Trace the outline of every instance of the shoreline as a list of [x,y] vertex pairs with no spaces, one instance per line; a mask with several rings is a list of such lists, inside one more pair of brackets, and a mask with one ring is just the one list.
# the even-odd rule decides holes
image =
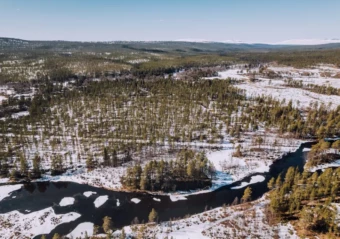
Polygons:
[[[223,172],[219,172],[229,176],[231,180],[230,183],[226,183],[213,186],[208,189],[203,189],[188,191],[184,191],[166,192],[158,191],[154,192],[145,190],[131,190],[122,188],[116,189],[118,188],[112,188],[103,186],[99,186],[86,182],[80,181],[75,181],[71,178],[66,178],[70,175],[64,175],[62,174],[57,176],[53,176],[50,178],[42,178],[33,180],[27,183],[15,182],[9,180],[9,178],[3,178],[2,180],[4,181],[8,179],[8,181],[0,184],[0,188],[1,186],[21,184],[23,185],[33,183],[50,182],[48,183],[59,182],[63,182],[76,183],[86,185],[91,187],[103,189],[115,192],[135,193],[140,194],[147,194],[157,196],[165,196],[174,197],[178,196],[184,198],[182,197],[187,197],[192,195],[203,194],[216,191],[221,188],[226,186],[236,184],[234,185],[240,184],[241,186],[241,182],[249,177],[249,182],[251,179],[251,177],[269,172],[270,166],[274,163],[278,161],[283,159],[283,157],[290,153],[295,153],[301,146],[304,143],[315,142],[312,140],[307,140],[301,142],[297,145],[295,150],[291,152],[287,152],[281,151],[281,157],[275,160],[273,160],[266,170],[256,172],[256,171],[249,172],[248,174],[241,176],[243,177],[238,178],[233,175]],[[218,150],[213,152],[220,152],[224,150]],[[65,177],[61,179],[57,177],[63,177]],[[247,185],[253,184],[252,182]],[[53,177],[56,177],[54,180]]]

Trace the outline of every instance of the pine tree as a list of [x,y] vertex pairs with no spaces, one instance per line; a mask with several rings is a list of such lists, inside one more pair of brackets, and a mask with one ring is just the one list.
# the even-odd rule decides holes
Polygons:
[[118,160],[116,147],[113,151],[112,156],[112,166],[114,167],[118,167]]
[[21,154],[20,157],[20,172],[21,176],[27,176],[28,172],[28,166],[27,161],[23,154]]
[[126,234],[124,229],[123,227],[120,237],[120,239],[126,239]]
[[55,233],[52,239],[61,239],[61,236],[57,233]]
[[270,189],[270,190],[274,188],[275,182],[275,180],[273,176],[269,181],[268,184],[268,189]]
[[245,202],[249,201],[251,198],[252,193],[252,189],[249,187],[247,187],[244,192],[244,193],[242,197],[242,201]]
[[237,147],[236,148],[236,152],[232,155],[235,157],[242,157],[241,146],[239,143]]
[[110,159],[108,153],[107,149],[105,146],[104,149],[103,156],[104,166],[108,166],[109,164]]
[[86,166],[88,170],[93,170],[95,166],[94,167],[94,162],[93,157],[89,156],[86,161]]
[[155,222],[158,216],[158,214],[154,208],[153,207],[148,217],[149,218],[149,222]]
[[236,205],[239,204],[239,200],[238,197],[235,197],[232,203],[232,205]]
[[292,167],[290,167],[287,172],[285,178],[285,183],[287,183],[290,188],[293,184],[295,175],[295,169]]
[[94,225],[93,228],[93,235],[97,235],[99,232],[100,227],[98,225]]
[[16,180],[18,178],[19,172],[14,168],[13,168],[10,174],[10,179],[12,180]]
[[33,167],[32,172],[34,175],[34,177],[40,177],[41,175],[41,168],[40,163],[41,165],[41,160],[39,156],[37,154],[33,159]]
[[282,180],[281,175],[280,173],[275,182],[275,186],[276,188],[280,188],[282,185]]
[[102,227],[105,233],[111,232],[110,231],[112,228],[112,222],[111,217],[105,216],[103,219],[103,223]]

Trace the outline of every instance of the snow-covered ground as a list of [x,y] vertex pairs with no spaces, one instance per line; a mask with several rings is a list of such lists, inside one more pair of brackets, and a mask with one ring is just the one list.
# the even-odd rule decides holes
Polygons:
[[249,96],[260,96],[262,95],[271,96],[279,100],[284,100],[288,103],[291,99],[294,106],[304,108],[308,107],[312,103],[316,102],[327,105],[331,103],[331,107],[335,108],[340,105],[340,96],[319,94],[307,90],[296,88],[286,87],[284,80],[290,78],[298,81],[302,80],[303,84],[309,84],[331,86],[335,88],[340,88],[340,69],[332,65],[324,65],[322,64],[311,68],[297,69],[292,67],[280,66],[268,66],[267,70],[271,71],[282,77],[280,78],[270,79],[259,75],[259,68],[250,69],[250,72],[256,72],[256,78],[260,81],[252,82],[247,81],[245,82],[241,81],[249,79],[247,73],[247,69],[245,69],[240,66],[234,66],[234,68],[219,72],[218,73],[218,77],[209,77],[204,79],[213,79],[217,78],[221,79],[232,78],[240,81],[240,84],[236,85],[237,87],[245,90],[248,97]]
[[216,77],[206,77],[203,79],[225,79],[229,78],[241,80],[245,80],[248,79],[247,75],[245,74],[246,72],[247,71],[241,72],[241,69],[229,69],[224,71],[218,72],[218,76]]
[[15,113],[11,115],[11,117],[16,119],[24,116],[28,116],[29,114],[29,112],[27,111],[23,111],[21,112]]
[[309,169],[310,172],[314,172],[318,170],[323,170],[329,168],[336,167],[340,167],[340,159],[338,160],[337,160],[331,163],[322,164],[314,167],[310,168]]
[[[263,81],[252,83],[247,82],[243,84],[237,85],[238,88],[245,90],[248,97],[252,97],[264,95],[271,96],[276,99],[281,101],[285,100],[287,104],[290,100],[293,102],[293,106],[305,109],[315,102],[328,106],[330,104],[330,108],[335,108],[340,105],[340,96],[332,95],[327,95],[319,94],[302,89],[285,87],[281,86],[277,86],[270,84],[269,80],[263,80]],[[270,81],[273,83],[275,80]]]
[[91,171],[87,170],[84,165],[82,167],[76,170],[69,170],[65,173],[61,175],[57,176],[53,176],[46,174],[40,179],[35,181],[42,181],[63,182],[61,181],[68,182],[73,182],[81,184],[87,184],[95,187],[99,187],[114,190],[120,190],[121,188],[120,177],[124,175],[126,168],[121,166],[116,168],[110,167],[103,167],[97,168]]
[[93,228],[94,224],[90,222],[85,222],[80,224],[72,231],[72,232],[67,235],[68,238],[85,238],[86,234],[88,236],[92,236],[93,234]]
[[[151,224],[145,224],[146,228],[143,235],[148,238],[168,238],[185,239],[228,238],[280,238],[284,239],[293,238],[298,238],[294,229],[291,224],[278,224],[272,225],[267,222],[265,213],[264,212],[265,208],[268,203],[264,196],[260,199],[248,204],[244,204],[230,207],[222,207],[194,215],[188,218],[176,221],[163,222],[157,225]],[[141,228],[141,225],[123,227],[127,235],[136,235],[136,231]],[[118,236],[121,231],[116,231],[114,234]]]
[[10,196],[10,194],[14,191],[19,190],[22,186],[21,184],[17,184],[15,185],[10,185],[0,186],[0,201],[9,196]]
[[72,212],[65,214],[55,214],[55,213],[52,207],[50,207],[45,209],[27,214],[23,214],[17,211],[13,211],[5,214],[0,214],[0,238],[6,239],[11,238],[24,239],[28,238],[32,238],[38,235],[45,234],[49,234],[53,229],[59,225],[73,221],[82,216],[78,213]]
[[7,97],[0,95],[0,105],[3,103],[1,102],[7,100]]

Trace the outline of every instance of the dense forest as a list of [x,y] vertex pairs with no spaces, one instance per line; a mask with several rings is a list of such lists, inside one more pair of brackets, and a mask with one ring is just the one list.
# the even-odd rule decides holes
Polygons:
[[306,168],[308,168],[319,165],[330,163],[334,161],[335,160],[339,159],[340,155],[340,140],[337,140],[333,142],[325,141],[326,140],[321,140],[311,148],[311,150],[308,155],[308,160],[306,164]]
[[326,86],[326,85],[321,86],[313,84],[303,84],[302,80],[299,81],[295,80],[290,79],[286,80],[286,85],[290,87],[300,88],[308,90],[319,94],[334,95],[340,95],[340,89],[333,87],[329,85]]
[[[61,165],[72,164],[76,160],[96,158],[103,158],[103,148],[107,146],[110,156],[114,149],[120,159],[127,158],[134,153],[147,149],[149,153],[157,151],[155,146],[167,144],[172,148],[182,143],[190,143],[201,142],[210,144],[219,143],[227,134],[237,140],[244,131],[255,131],[261,128],[277,128],[281,134],[289,133],[294,137],[308,139],[315,137],[323,138],[328,137],[333,137],[340,134],[340,107],[332,110],[326,105],[314,103],[310,105],[306,112],[292,106],[292,102],[279,101],[271,97],[266,96],[246,97],[244,91],[235,87],[232,79],[222,80],[179,81],[168,78],[166,79],[144,80],[88,81],[81,79],[76,80],[65,87],[63,83],[54,83],[49,80],[39,89],[39,93],[28,104],[30,115],[16,119],[9,118],[5,121],[0,121],[0,131],[3,144],[0,150],[2,165],[9,165],[4,172],[9,168],[18,171],[22,161],[28,162],[32,170],[35,149],[46,153],[38,155],[43,163],[49,161],[54,162],[55,172],[60,172],[67,167]],[[52,153],[42,149],[48,147]]]
[[126,174],[122,179],[123,186],[124,186],[130,189],[138,189],[143,190],[158,191],[160,190],[165,191],[188,190],[211,186],[211,180],[214,174],[214,166],[209,162],[204,153],[196,153],[191,150],[182,150],[178,155],[176,160],[168,162],[163,160],[159,161],[150,161],[143,168],[139,165],[128,168]]
[[[309,231],[317,233],[328,233],[328,236],[339,237],[339,220],[337,216],[337,208],[332,204],[339,201],[339,186],[340,170],[339,168],[335,169],[329,168],[321,173],[316,172],[312,174],[305,171],[301,174],[297,169],[289,168],[289,169],[284,177],[280,176],[278,178],[270,180],[268,187],[273,190],[270,193],[270,208],[276,217],[280,220],[296,220],[299,227],[307,229],[307,233]],[[313,234],[308,234],[304,236],[310,236]]]

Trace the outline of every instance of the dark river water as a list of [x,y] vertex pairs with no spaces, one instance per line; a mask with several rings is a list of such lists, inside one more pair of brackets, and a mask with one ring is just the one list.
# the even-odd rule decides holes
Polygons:
[[[245,187],[240,189],[230,189],[239,185],[243,182],[250,182],[251,176],[258,175],[264,175],[265,181],[249,185],[253,190],[252,199],[256,199],[260,197],[268,191],[267,186],[268,181],[273,177],[277,177],[280,173],[284,174],[290,166],[297,167],[302,171],[304,166],[306,153],[303,152],[303,148],[310,148],[313,143],[304,143],[296,152],[288,154],[281,159],[276,161],[272,164],[268,173],[257,173],[232,184],[222,187],[217,190],[212,192],[188,196],[186,200],[182,200],[174,202],[170,200],[169,196],[156,196],[145,193],[138,193],[116,192],[80,184],[65,182],[44,182],[27,184],[21,189],[12,193],[11,196],[17,196],[14,198],[10,197],[3,199],[0,203],[0,213],[5,213],[16,210],[26,214],[25,210],[35,211],[44,209],[52,206],[56,214],[62,214],[70,212],[76,212],[82,215],[78,219],[72,222],[59,225],[50,234],[47,238],[52,238],[53,234],[57,232],[62,235],[65,235],[72,231],[77,225],[83,222],[90,222],[101,226],[103,222],[102,219],[106,216],[111,216],[114,227],[118,228],[130,224],[136,216],[140,222],[148,220],[148,215],[153,207],[159,214],[159,221],[163,221],[176,218],[183,217],[189,214],[194,214],[202,212],[206,209],[218,207],[224,204],[230,204],[234,201],[235,197],[241,198],[243,194]],[[60,208],[59,203],[63,197],[74,197],[76,202],[72,205]],[[95,207],[93,203],[97,196],[108,195],[109,199],[99,208]],[[98,193],[87,198],[82,194],[87,191],[92,191]],[[131,202],[131,198],[137,198],[142,201],[137,204]],[[154,197],[159,198],[160,202],[153,200]],[[116,206],[118,198],[120,205]]]

